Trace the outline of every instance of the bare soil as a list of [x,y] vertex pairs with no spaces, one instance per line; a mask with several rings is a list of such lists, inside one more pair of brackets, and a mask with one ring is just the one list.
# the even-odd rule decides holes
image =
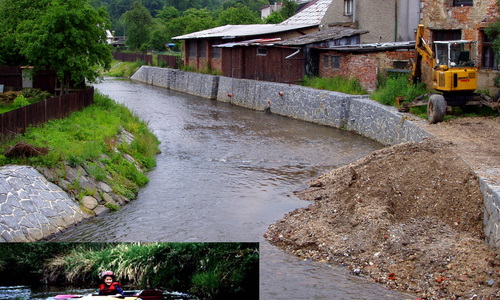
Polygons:
[[483,227],[483,203],[476,172],[486,172],[492,181],[499,180],[500,158],[500,118],[463,118],[432,125],[422,125],[437,137],[418,143],[407,143],[379,150],[352,164],[339,168],[312,181],[309,188],[295,193],[302,199],[314,202],[306,208],[296,209],[269,227],[265,237],[269,242],[301,257],[334,264],[342,264],[354,273],[394,289],[414,294],[415,298],[430,299],[500,299],[500,251],[491,248],[484,242]]

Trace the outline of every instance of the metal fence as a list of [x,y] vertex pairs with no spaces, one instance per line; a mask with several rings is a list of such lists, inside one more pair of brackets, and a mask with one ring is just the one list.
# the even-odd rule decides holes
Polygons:
[[14,135],[25,132],[26,128],[31,125],[37,125],[53,119],[58,119],[66,117],[73,112],[78,111],[93,103],[94,97],[94,87],[64,95],[53,97],[40,102],[25,106],[15,110],[0,114],[0,135]]

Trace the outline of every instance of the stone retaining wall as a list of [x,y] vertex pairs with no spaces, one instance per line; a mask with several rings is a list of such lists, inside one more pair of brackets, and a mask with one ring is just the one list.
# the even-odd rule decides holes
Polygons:
[[11,166],[0,167],[0,209],[1,213],[0,224],[0,242],[27,242],[36,241],[59,232],[69,226],[77,223],[83,220],[86,216],[75,202],[58,186],[50,182],[34,168],[27,166]]
[[[433,136],[422,128],[417,124],[426,122],[411,115],[398,112],[396,108],[383,105],[362,96],[357,96],[287,84],[223,77],[185,72],[176,70],[146,66],[142,66],[131,79],[192,94],[257,110],[264,110],[270,101],[272,113],[306,121],[353,131],[386,145],[392,145],[405,142],[417,142]],[[485,233],[488,243],[493,247],[500,247],[500,186],[488,181],[488,174],[477,174],[479,178],[481,191],[483,195],[485,206],[484,217]]]

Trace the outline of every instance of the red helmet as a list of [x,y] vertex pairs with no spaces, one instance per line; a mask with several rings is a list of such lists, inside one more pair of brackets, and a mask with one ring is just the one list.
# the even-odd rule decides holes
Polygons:
[[110,276],[114,279],[113,280],[115,279],[115,275],[113,271],[107,270],[109,271],[104,271],[101,276],[101,279],[103,279],[108,276]]

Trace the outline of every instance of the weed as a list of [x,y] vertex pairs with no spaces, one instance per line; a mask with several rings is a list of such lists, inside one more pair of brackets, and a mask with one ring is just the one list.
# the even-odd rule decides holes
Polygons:
[[340,76],[330,77],[311,77],[305,76],[302,83],[303,86],[313,87],[314,88],[328,90],[341,92],[343,93],[356,95],[369,94],[361,85],[358,79],[352,78],[348,78]]
[[408,75],[400,75],[387,78],[383,86],[381,86],[372,94],[371,98],[383,104],[388,105],[394,106],[395,104],[396,97],[402,97],[406,100],[410,101],[420,95],[428,93],[424,83],[414,84],[410,84],[408,80]]

